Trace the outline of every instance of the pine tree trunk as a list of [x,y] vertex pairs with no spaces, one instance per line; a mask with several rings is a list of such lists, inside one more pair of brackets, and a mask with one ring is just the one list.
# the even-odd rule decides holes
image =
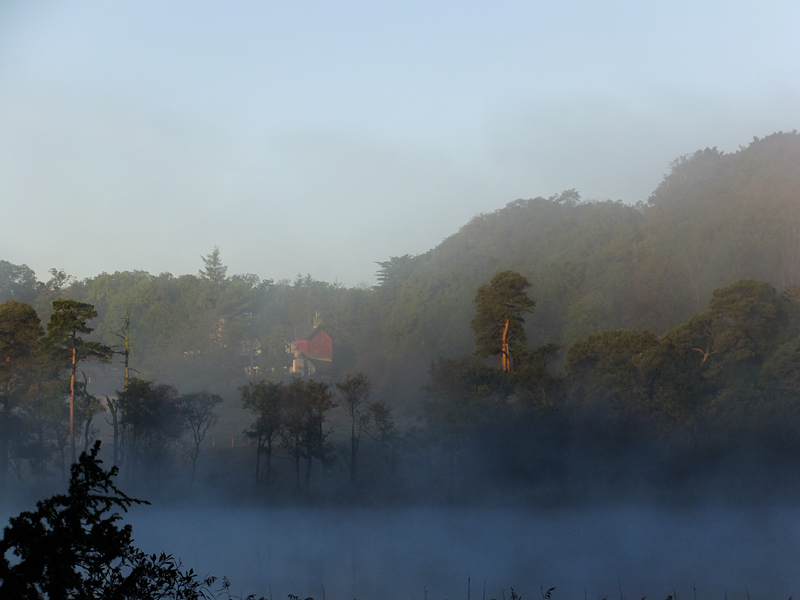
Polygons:
[[503,372],[510,372],[510,361],[508,349],[508,333],[510,324],[510,320],[506,318],[502,339],[502,362]]

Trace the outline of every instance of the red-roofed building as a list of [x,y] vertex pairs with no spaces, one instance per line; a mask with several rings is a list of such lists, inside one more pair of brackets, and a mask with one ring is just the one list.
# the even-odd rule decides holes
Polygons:
[[289,368],[289,373],[298,374],[305,376],[310,376],[320,370],[327,370],[331,365],[333,358],[333,347],[332,340],[320,326],[314,328],[305,336],[290,343],[287,348],[287,352],[292,355],[292,362]]

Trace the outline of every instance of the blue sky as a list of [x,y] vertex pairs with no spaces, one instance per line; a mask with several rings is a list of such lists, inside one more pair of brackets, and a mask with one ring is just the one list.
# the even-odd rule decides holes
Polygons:
[[349,286],[374,282],[375,262],[431,249],[478,213],[496,210],[511,201],[577,188],[584,199],[646,200],[676,157],[708,146],[730,151],[775,131],[800,129],[800,3],[793,1],[559,2],[359,2],[175,0],[124,2],[34,0],[0,3],[0,259],[29,264],[43,280],[52,266],[82,278],[123,269],[192,274],[202,266],[200,258],[218,244],[231,273],[254,273],[264,278],[293,278],[298,272]]

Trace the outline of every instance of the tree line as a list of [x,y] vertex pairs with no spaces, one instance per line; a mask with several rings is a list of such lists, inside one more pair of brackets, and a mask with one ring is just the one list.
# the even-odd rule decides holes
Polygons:
[[[345,411],[349,434],[347,458],[350,484],[358,484],[358,464],[359,446],[364,433],[377,440],[385,450],[391,443],[394,432],[394,421],[390,410],[385,403],[371,399],[372,384],[364,374],[349,375],[334,384],[341,400],[334,400],[334,391],[328,383],[313,379],[293,378],[290,383],[261,381],[250,383],[240,389],[243,406],[256,417],[244,434],[256,441],[255,485],[257,489],[262,481],[261,455],[266,459],[264,485],[269,486],[275,481],[272,460],[275,447],[280,445],[292,461],[296,488],[309,487],[312,467],[315,460],[326,470],[335,460],[335,449],[328,439],[332,431],[326,421],[327,413],[341,404]],[[301,479],[301,462],[305,463],[304,474]]]
[[[190,438],[184,446],[191,460],[193,473],[200,446],[207,431],[217,418],[212,409],[222,401],[218,395],[201,392],[179,395],[174,387],[128,376],[127,363],[129,348],[125,345],[115,348],[86,338],[94,330],[89,324],[98,314],[92,305],[68,299],[57,299],[52,304],[52,311],[45,329],[32,306],[15,299],[0,304],[0,452],[0,486],[5,491],[8,487],[9,467],[20,480],[26,472],[38,479],[44,478],[53,463],[63,475],[69,464],[75,464],[79,442],[83,452],[88,451],[98,432],[96,417],[106,412],[112,423],[113,465],[127,464],[129,477],[134,477],[140,464],[159,462],[167,445],[186,436]],[[84,369],[89,362],[109,363],[115,354],[123,355],[126,367],[125,376],[119,383],[120,391],[113,396],[100,397],[91,390],[89,377]],[[127,330],[123,329],[120,335],[127,342]]]
[[[478,350],[472,355],[437,360],[431,367],[424,411],[430,428],[438,432],[441,464],[452,492],[469,489],[487,473],[476,475],[475,465],[487,465],[494,480],[505,481],[509,488],[552,484],[564,494],[577,498],[592,488],[655,490],[670,495],[680,491],[688,498],[715,484],[738,496],[743,490],[726,487],[748,478],[792,496],[797,490],[797,480],[790,475],[800,462],[800,289],[792,285],[781,293],[764,281],[742,280],[715,290],[707,308],[661,336],[644,329],[609,329],[592,334],[568,348],[563,369],[554,370],[551,359],[558,347],[553,343],[529,350],[524,343],[523,314],[532,310],[534,302],[523,293],[531,284],[518,273],[504,270],[477,291],[477,314],[472,323]],[[755,498],[764,488],[747,487]]]
[[[792,285],[780,293],[766,281],[742,280],[715,290],[707,308],[663,335],[636,329],[604,330],[569,347],[564,372],[554,374],[547,361],[557,349],[556,344],[530,349],[523,324],[537,303],[526,294],[531,282],[518,273],[505,269],[477,288],[472,328],[475,338],[474,354],[453,359],[441,358],[432,364],[424,409],[428,438],[418,447],[433,464],[432,475],[450,500],[485,498],[498,491],[511,502],[560,502],[600,484],[605,477],[622,477],[625,485],[612,487],[626,494],[636,490],[626,475],[667,478],[681,496],[694,475],[709,476],[715,459],[727,453],[736,460],[756,454],[760,480],[752,468],[743,470],[759,501],[763,501],[762,485],[772,476],[784,479],[800,464],[800,289]],[[79,459],[71,461],[69,491],[39,501],[35,509],[11,518],[0,540],[0,591],[21,597],[209,598],[228,593],[226,580],[215,594],[215,577],[201,578],[170,555],[147,555],[133,545],[131,526],[119,527],[120,511],[145,502],[126,495],[116,486],[117,466],[105,471],[99,458],[100,442],[89,445],[88,438]],[[90,405],[87,379],[75,381],[82,361],[110,361],[113,349],[82,338],[93,331],[87,322],[96,317],[93,306],[70,300],[56,300],[45,333],[32,306],[11,299],[0,305],[0,396],[3,403],[0,445],[7,463],[14,448],[23,447],[15,435],[31,430],[25,421],[41,406],[40,389],[56,389],[51,395],[61,407],[61,464],[67,443],[74,449],[75,438],[65,424],[68,406],[70,423]],[[304,484],[308,489],[313,461],[325,468],[332,453],[326,416],[336,405],[330,383],[295,377],[290,382],[261,380],[239,388],[241,403],[255,417],[244,434],[257,441],[255,480],[258,492],[262,454],[266,460],[265,488],[272,486],[272,444],[280,444],[292,461],[297,490],[301,488],[301,463],[305,463]],[[136,450],[140,460],[176,435],[178,414],[189,433],[193,480],[200,443],[216,420],[214,410],[222,398],[205,393],[178,397],[173,387],[127,376],[116,403],[124,426],[141,445]],[[373,400],[371,380],[360,374],[344,377],[334,384],[349,423],[349,483],[357,485],[359,448],[362,432],[386,443],[394,438],[394,425],[385,403]],[[789,479],[784,490],[796,494],[797,482]],[[528,494],[519,498],[521,480]]]
[[[765,281],[780,289],[800,284],[800,183],[796,167],[800,158],[800,134],[794,132],[769,135],[729,154],[708,148],[676,159],[651,196],[638,202],[586,201],[573,189],[552,196],[515,200],[499,210],[477,216],[436,247],[418,256],[399,256],[376,262],[377,285],[348,287],[300,274],[293,280],[264,279],[254,274],[229,274],[219,248],[204,256],[199,272],[179,276],[138,271],[104,273],[79,281],[57,268],[42,282],[30,268],[0,260],[0,300],[15,299],[30,303],[45,321],[50,315],[52,301],[65,296],[93,305],[98,313],[94,339],[114,346],[121,317],[129,314],[136,331],[137,369],[148,379],[173,382],[180,390],[209,390],[231,398],[245,382],[279,373],[286,364],[285,344],[303,335],[318,313],[335,344],[337,373],[363,372],[372,379],[379,394],[400,411],[418,411],[418,390],[431,360],[470,353],[472,346],[473,293],[499,270],[514,270],[529,279],[537,305],[524,327],[535,344],[555,343],[564,349],[598,331],[617,328],[648,329],[662,335],[705,308],[714,290],[744,278]],[[563,364],[564,351],[555,358]]]
[[[373,383],[363,372],[334,380],[282,376],[245,383],[237,391],[239,404],[248,416],[241,437],[251,442],[238,453],[240,480],[248,462],[255,498],[270,501],[313,499],[417,498],[459,499],[478,484],[499,484],[527,496],[551,484],[569,497],[580,497],[589,482],[656,478],[666,490],[693,478],[713,480],[722,474],[721,465],[737,471],[739,458],[747,453],[762,477],[777,476],[800,460],[800,365],[800,291],[793,286],[780,293],[768,283],[745,279],[715,291],[707,309],[663,335],[636,329],[602,330],[569,347],[563,368],[557,367],[558,344],[529,347],[524,323],[537,304],[526,292],[532,286],[522,274],[502,270],[476,291],[472,324],[475,352],[457,358],[440,357],[429,365],[419,419],[397,426],[391,406],[374,397]],[[87,360],[109,362],[115,349],[85,339],[94,307],[71,300],[57,300],[45,332],[31,306],[12,300],[0,305],[1,454],[5,490],[11,466],[16,476],[44,477],[50,464],[65,470],[80,429],[86,452],[98,430],[92,425],[103,407],[110,418],[112,458],[130,484],[157,486],[178,468],[178,453],[183,454],[188,474],[183,483],[191,492],[203,443],[216,424],[223,397],[207,392],[178,393],[176,387],[136,377],[126,378],[117,394],[102,400],[90,393],[88,378],[78,376]],[[365,456],[370,466],[364,478],[359,468]]]
[[[142,271],[106,273],[80,281],[55,268],[43,282],[28,267],[0,261],[0,299],[27,303],[47,323],[56,300],[71,298],[95,308],[91,341],[126,354],[132,374],[146,382],[171,382],[174,397],[201,392],[227,400],[215,407],[218,435],[262,447],[245,466],[250,473],[258,459],[258,486],[306,487],[305,470],[312,469],[315,486],[335,472],[346,482],[354,463],[368,481],[380,461],[358,463],[361,450],[388,456],[379,440],[354,435],[363,430],[348,414],[336,383],[358,372],[370,380],[374,411],[386,411],[397,423],[391,444],[396,481],[429,481],[443,465],[422,457],[448,436],[436,438],[433,426],[446,415],[455,422],[470,422],[462,406],[478,409],[491,396],[506,421],[494,426],[516,432],[511,438],[538,435],[549,447],[505,441],[509,465],[535,447],[542,457],[574,455],[592,441],[609,451],[614,445],[580,433],[593,415],[629,436],[635,422],[663,447],[647,446],[660,457],[720,447],[719,436],[755,406],[764,410],[758,420],[766,428],[767,412],[780,413],[770,401],[790,384],[791,351],[767,344],[792,331],[793,286],[800,284],[800,233],[798,217],[800,134],[772,134],[730,154],[709,148],[677,159],[651,197],[637,204],[585,201],[572,189],[549,198],[518,200],[495,212],[479,215],[438,246],[421,255],[393,257],[377,263],[377,285],[348,288],[300,274],[296,279],[275,281],[250,274],[230,275],[218,248],[202,258],[202,267],[195,275],[150,274]],[[277,428],[271,444],[258,435],[241,437],[257,414],[242,406],[242,388],[279,383],[282,427],[289,421],[288,397],[301,395],[285,372],[287,342],[301,338],[319,316],[335,344],[332,372],[318,378],[339,400],[339,408],[325,413],[335,451],[310,440],[299,454],[300,477]],[[744,281],[770,287],[777,302],[763,301],[786,320],[757,343],[723,328],[741,315],[720,317],[720,292]],[[475,294],[491,299],[493,277],[506,272],[525,278],[530,304],[516,308],[523,320],[503,320],[499,332],[474,329],[489,316],[476,313]],[[79,406],[82,372],[88,375],[93,396],[115,398],[122,377],[123,354],[98,371],[91,360],[75,371]],[[732,359],[737,343],[758,358]],[[441,404],[435,394],[462,398],[461,405]],[[552,464],[533,458],[524,464]],[[268,449],[281,457],[274,465]]]
[[[19,481],[27,475],[42,480],[53,465],[63,474],[76,459],[79,444],[86,453],[99,433],[96,419],[102,414],[110,426],[111,464],[121,469],[127,483],[134,486],[145,481],[160,482],[177,461],[177,454],[183,454],[190,468],[189,489],[196,480],[198,459],[207,436],[217,423],[222,396],[204,391],[180,394],[175,386],[129,375],[129,319],[125,317],[119,336],[124,343],[114,348],[86,338],[93,330],[89,323],[98,316],[92,305],[71,300],[55,299],[47,326],[43,328],[34,308],[23,302],[12,299],[0,304],[0,478],[0,489],[7,490],[10,466]],[[372,383],[364,374],[349,375],[334,383],[300,377],[275,381],[251,381],[238,389],[242,408],[251,414],[252,420],[242,434],[255,443],[255,488],[274,486],[273,451],[279,448],[292,460],[296,490],[309,488],[313,463],[328,469],[335,460],[335,449],[327,437],[332,433],[327,414],[341,403],[349,424],[349,480],[356,485],[358,450],[364,432],[386,449],[392,441],[394,425],[391,409],[383,402],[372,399]],[[115,394],[101,397],[93,393],[85,368],[88,362],[110,363],[115,354],[121,355],[126,370]],[[265,460],[266,473],[262,473],[262,456]]]

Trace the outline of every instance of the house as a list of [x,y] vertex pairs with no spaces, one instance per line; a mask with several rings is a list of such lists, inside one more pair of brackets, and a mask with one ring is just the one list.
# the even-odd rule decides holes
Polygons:
[[333,345],[331,337],[320,326],[316,326],[306,335],[289,343],[286,350],[292,357],[292,361],[287,371],[292,374],[297,374],[307,377],[319,372],[329,371],[333,358]]

